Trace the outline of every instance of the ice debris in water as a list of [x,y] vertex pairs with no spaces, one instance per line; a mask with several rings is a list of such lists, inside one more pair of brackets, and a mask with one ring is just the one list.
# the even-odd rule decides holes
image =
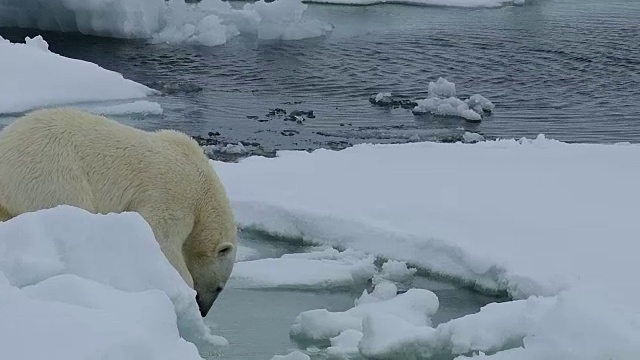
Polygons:
[[429,82],[428,97],[424,99],[415,101],[417,105],[411,111],[416,115],[429,113],[435,115],[461,117],[468,121],[476,122],[481,121],[484,113],[491,112],[494,108],[494,104],[483,96],[476,94],[464,101],[456,97],[456,88],[454,83],[450,82],[444,78],[440,77],[436,82]]
[[454,83],[447,80],[445,78],[439,77],[436,82],[430,82],[428,88],[428,93],[429,97],[438,97],[447,98],[456,96],[456,88]]
[[[431,317],[438,309],[439,303],[435,294],[428,290],[420,289],[411,289],[404,293],[390,297],[394,292],[395,285],[389,284],[375,296],[364,295],[356,301],[356,306],[343,312],[331,312],[326,309],[318,309],[303,312],[296,317],[294,324],[290,330],[290,335],[295,338],[316,341],[325,341],[338,336],[349,329],[358,331],[362,333],[363,327],[363,319],[372,314],[385,313],[394,318],[418,326],[431,326]],[[362,300],[365,296],[368,300]]]
[[463,135],[463,142],[468,143],[473,143],[485,141],[485,139],[483,135],[476,133],[469,132],[465,132]]
[[244,154],[248,152],[245,146],[240,142],[236,144],[224,144],[208,145],[202,146],[204,150],[207,154],[213,154],[217,153],[228,154]]
[[429,113],[435,115],[461,117],[468,121],[475,122],[481,121],[484,114],[493,111],[495,105],[486,98],[476,93],[464,101],[456,97],[456,87],[454,83],[440,77],[437,81],[428,83],[428,97],[424,99],[413,100],[395,96],[388,92],[381,92],[369,98],[369,101],[373,104],[384,107],[399,106],[406,108],[410,108],[415,115],[427,114]]
[[286,355],[276,355],[271,358],[271,360],[310,360],[309,356],[299,351],[295,350]]

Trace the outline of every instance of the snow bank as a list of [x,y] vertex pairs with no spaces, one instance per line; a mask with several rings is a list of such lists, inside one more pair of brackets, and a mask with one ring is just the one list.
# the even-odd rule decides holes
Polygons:
[[[150,228],[137,213],[95,215],[77,208],[62,206],[56,208],[21,215],[0,225],[0,319],[0,358],[44,358],[85,359],[90,357],[111,358],[147,358],[170,359],[179,357],[190,359],[200,358],[194,344],[207,351],[216,351],[227,343],[224,338],[211,335],[199,314],[194,291],[190,289],[162,254]],[[34,346],[26,346],[25,338]]]
[[425,114],[430,113],[436,115],[461,117],[469,121],[482,121],[482,115],[486,112],[491,112],[495,107],[493,103],[484,97],[478,94],[473,95],[468,99],[464,101],[460,99],[456,98],[456,91],[455,84],[441,77],[435,82],[430,82],[428,89],[428,98],[416,101],[417,105],[412,110],[414,114]]
[[303,14],[307,7],[299,0],[284,0],[271,3],[259,2],[247,4],[241,9],[233,9],[229,3],[218,0],[203,0],[197,4],[187,4],[182,0],[114,0],[108,1],[52,0],[44,2],[21,2],[14,0],[0,0],[0,26],[9,26],[59,31],[78,31],[85,34],[125,38],[136,38],[147,39],[156,43],[192,43],[210,46],[224,44],[228,39],[241,33],[247,33],[255,35],[262,39],[275,39],[292,40],[323,35],[333,28],[329,25],[314,19],[308,19]]
[[521,5],[525,4],[525,0],[310,0],[307,2],[316,3],[349,5],[364,5],[387,4],[403,4],[423,6],[463,7],[468,8],[492,8],[501,7],[509,5]]
[[0,113],[16,113],[42,107],[82,102],[116,100],[139,98],[158,93],[156,91],[135,82],[124,78],[121,74],[101,68],[95,64],[58,55],[48,50],[48,45],[40,35],[32,39],[26,38],[26,44],[12,43],[0,37],[0,106]]
[[[533,139],[485,141],[473,144],[418,143],[398,145],[358,145],[342,151],[317,150],[311,153],[284,150],[273,159],[254,157],[235,163],[214,163],[232,200],[237,220],[242,227],[307,241],[353,249],[417,265],[432,272],[489,290],[504,290],[520,301],[489,305],[478,314],[464,317],[436,327],[387,316],[378,311],[362,316],[349,316],[349,311],[334,314],[321,309],[302,313],[291,332],[312,339],[330,339],[351,328],[363,334],[357,342],[358,351],[366,356],[381,357],[423,356],[434,352],[448,357],[484,353],[492,354],[476,356],[500,359],[560,358],[567,359],[632,358],[640,357],[640,308],[635,300],[640,294],[637,282],[640,223],[636,220],[640,194],[637,190],[640,174],[635,163],[640,154],[640,144],[567,144],[540,137]],[[333,351],[351,353],[357,338],[354,333],[336,339]]]

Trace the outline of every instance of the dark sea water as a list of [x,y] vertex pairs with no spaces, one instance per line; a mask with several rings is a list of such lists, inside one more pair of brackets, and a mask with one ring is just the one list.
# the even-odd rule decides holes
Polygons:
[[[269,151],[276,149],[338,148],[361,142],[401,142],[421,140],[455,140],[465,131],[479,132],[488,137],[532,137],[540,133],[567,142],[640,142],[640,0],[528,0],[526,6],[509,6],[497,9],[474,9],[393,5],[359,6],[309,5],[308,14],[335,25],[334,31],[325,37],[294,41],[263,41],[247,36],[234,37],[225,45],[214,47],[187,45],[150,45],[143,41],[110,39],[70,34],[43,33],[52,50],[66,56],[88,60],[150,86],[162,82],[176,86],[198,86],[202,91],[173,93],[156,99],[164,109],[163,116],[123,119],[144,129],[176,128],[193,135],[207,137],[209,132],[220,132],[219,139],[229,142],[246,141]],[[410,110],[382,108],[369,104],[368,97],[379,92],[390,92],[417,98],[426,96],[428,84],[441,76],[455,83],[460,99],[478,92],[495,103],[496,110],[477,125],[455,118],[414,116]],[[267,117],[269,110],[278,107],[287,110],[313,110],[315,117],[298,124],[279,117]],[[0,35],[13,40],[22,40],[25,35],[42,33],[15,29],[0,29]]]

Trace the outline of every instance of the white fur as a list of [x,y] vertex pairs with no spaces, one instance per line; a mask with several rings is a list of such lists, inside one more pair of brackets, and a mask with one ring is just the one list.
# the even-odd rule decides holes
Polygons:
[[150,225],[165,255],[189,285],[196,290],[201,311],[204,316],[229,277],[235,260],[236,244],[236,228],[226,193],[203,151],[194,140],[179,132],[168,130],[147,132],[120,124],[107,118],[72,109],[52,109],[35,111],[18,119],[0,132],[0,222],[23,213],[65,204],[79,207],[95,213],[134,211],[140,213]]

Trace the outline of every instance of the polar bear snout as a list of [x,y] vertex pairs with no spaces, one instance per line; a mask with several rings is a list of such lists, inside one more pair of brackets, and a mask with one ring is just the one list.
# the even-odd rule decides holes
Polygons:
[[199,291],[196,295],[196,301],[198,305],[201,315],[204,319],[208,313],[221,292],[222,292],[223,288],[222,286],[218,286],[213,293],[207,294],[201,294]]

